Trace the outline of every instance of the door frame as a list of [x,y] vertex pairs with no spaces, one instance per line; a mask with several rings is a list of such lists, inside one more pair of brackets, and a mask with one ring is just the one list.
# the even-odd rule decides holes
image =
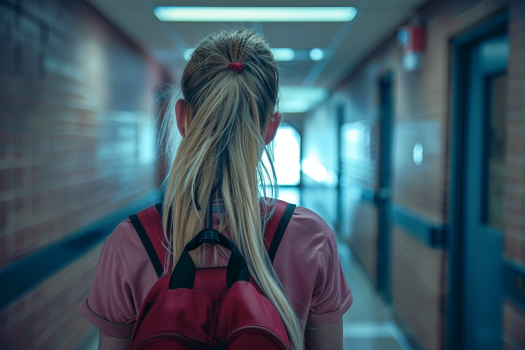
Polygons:
[[453,55],[452,105],[451,163],[450,199],[448,212],[449,218],[449,226],[447,232],[448,270],[448,281],[446,319],[446,342],[448,350],[465,348],[466,320],[464,309],[465,302],[463,293],[465,289],[465,271],[466,267],[465,254],[465,229],[464,231],[465,200],[462,188],[466,180],[465,175],[465,167],[467,109],[469,76],[468,69],[470,51],[477,45],[487,39],[500,34],[508,33],[509,14],[505,10],[493,15],[482,24],[471,30],[451,40],[450,45]]
[[[377,84],[379,96],[379,105],[381,109],[379,113],[379,140],[377,186],[374,196],[375,205],[377,210],[378,219],[377,238],[377,289],[387,303],[390,304],[392,299],[391,290],[391,214],[392,160],[392,154],[394,115],[394,73],[389,70],[380,74]],[[382,109],[384,100],[388,101],[385,103],[386,110]],[[383,95],[386,89],[388,96]]]

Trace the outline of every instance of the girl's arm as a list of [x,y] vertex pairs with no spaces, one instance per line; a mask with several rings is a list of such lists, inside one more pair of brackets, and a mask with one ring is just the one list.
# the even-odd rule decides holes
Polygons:
[[326,324],[316,324],[310,323],[309,325],[310,333],[309,340],[306,344],[306,350],[323,350],[327,349],[336,350],[343,350],[343,318],[341,317],[340,319],[332,323]]
[[130,346],[131,336],[130,336],[126,338],[117,338],[108,336],[101,332],[99,334],[99,345],[98,349],[101,350],[128,350]]

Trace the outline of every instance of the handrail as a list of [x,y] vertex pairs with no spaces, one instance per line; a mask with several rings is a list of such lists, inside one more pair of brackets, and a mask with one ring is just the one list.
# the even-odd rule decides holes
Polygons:
[[525,266],[519,264],[505,259],[503,261],[503,290],[505,297],[509,299],[510,301],[523,310],[525,310]]
[[[404,206],[392,201],[390,205],[391,216],[393,223],[402,228],[414,238],[420,242],[432,248],[446,248],[446,235],[447,229],[445,224],[434,222],[425,218],[420,214]],[[384,199],[371,187],[359,185],[361,193],[360,200],[376,205],[380,201]]]

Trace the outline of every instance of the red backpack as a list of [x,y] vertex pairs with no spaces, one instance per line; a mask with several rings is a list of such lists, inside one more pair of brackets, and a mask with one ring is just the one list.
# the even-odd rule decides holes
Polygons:
[[[159,278],[146,297],[137,318],[130,345],[131,350],[202,350],[206,349],[251,350],[290,350],[288,335],[279,313],[251,278],[244,258],[236,246],[226,237],[214,229],[205,229],[195,236],[186,246],[171,275],[161,277],[166,249],[162,244],[164,238],[161,220],[161,203],[129,216],[147,252]],[[278,201],[273,215],[266,228],[264,237],[266,249],[272,263],[295,206],[282,201]],[[196,269],[193,261],[188,252],[197,248],[203,243],[218,244],[232,251],[227,267],[207,268]]]

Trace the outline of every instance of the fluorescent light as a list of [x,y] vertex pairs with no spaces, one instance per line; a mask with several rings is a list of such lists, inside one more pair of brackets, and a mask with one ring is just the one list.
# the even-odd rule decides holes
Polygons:
[[275,61],[291,61],[294,57],[294,50],[289,48],[272,48],[271,50],[273,54]]
[[278,110],[284,113],[304,113],[328,97],[329,93],[326,89],[313,87],[280,87],[280,99]]
[[155,14],[159,20],[164,21],[195,22],[349,22],[355,17],[357,10],[353,7],[203,7],[181,6],[159,6],[154,9]]
[[324,55],[324,51],[318,48],[313,48],[315,49],[310,50],[309,57],[310,55],[311,60],[315,61],[319,61],[319,60],[323,59]]
[[309,87],[290,87],[286,86],[280,88],[281,98],[283,100],[290,100],[303,99],[318,102],[322,101],[328,97],[328,92],[325,88]]
[[184,55],[184,59],[188,62],[191,57],[192,52],[193,54],[194,49],[192,48],[190,49],[185,50]]
[[303,99],[304,100],[289,100],[281,101],[280,104],[279,110],[284,113],[302,113],[307,112],[310,106],[308,101]]

